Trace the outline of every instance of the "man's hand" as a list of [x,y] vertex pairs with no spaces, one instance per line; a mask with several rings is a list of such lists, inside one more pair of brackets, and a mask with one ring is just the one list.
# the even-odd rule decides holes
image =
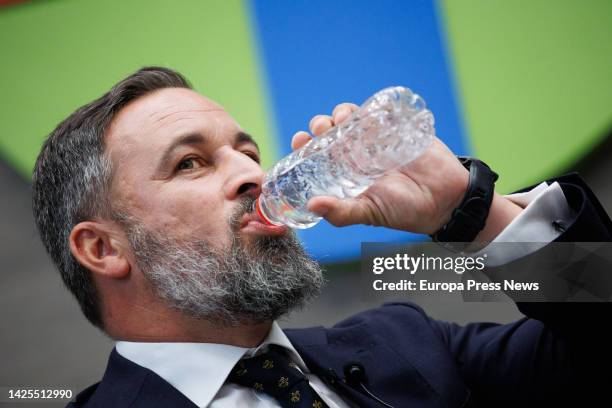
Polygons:
[[[461,164],[453,153],[436,137],[431,146],[418,158],[412,162],[388,173],[379,179],[363,193],[353,199],[342,199],[326,196],[312,198],[308,204],[308,209],[323,216],[333,225],[342,226],[361,224],[380,226],[419,233],[432,234],[449,221],[452,211],[460,204],[466,191],[469,179],[469,173]],[[292,139],[293,150],[300,148],[314,137],[320,136],[332,127],[346,120],[359,107],[348,102],[336,106],[331,116],[325,115],[317,115],[309,122],[310,133],[303,131],[297,132]],[[487,239],[497,234],[520,212],[521,208],[496,194],[489,218],[500,209],[504,213],[490,225],[495,225],[495,229],[486,234]]]

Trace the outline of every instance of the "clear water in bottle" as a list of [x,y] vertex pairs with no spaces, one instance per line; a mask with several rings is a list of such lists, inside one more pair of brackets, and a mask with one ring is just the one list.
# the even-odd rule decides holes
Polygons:
[[316,196],[334,196],[340,198],[355,197],[364,191],[379,177],[388,171],[411,162],[428,148],[434,137],[434,119],[422,98],[403,87],[390,87],[377,93],[371,97],[343,123],[331,129],[279,161],[266,175],[257,204],[259,215],[272,225],[286,225],[292,228],[306,229],[319,222],[321,217],[307,210],[307,201]]

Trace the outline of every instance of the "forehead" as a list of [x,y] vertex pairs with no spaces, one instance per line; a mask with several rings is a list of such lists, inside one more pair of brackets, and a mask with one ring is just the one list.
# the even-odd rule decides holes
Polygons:
[[215,138],[233,136],[240,127],[230,115],[217,103],[189,89],[177,88],[168,88],[153,92],[132,102],[122,109],[114,118],[106,135],[105,142],[107,148],[113,158],[121,161],[126,154],[133,154],[140,152],[150,154],[164,146],[171,143],[172,139],[188,132],[200,132]]

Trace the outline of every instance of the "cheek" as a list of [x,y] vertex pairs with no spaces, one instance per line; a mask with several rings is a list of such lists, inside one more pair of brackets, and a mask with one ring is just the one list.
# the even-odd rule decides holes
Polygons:
[[165,191],[153,200],[149,197],[150,207],[149,219],[163,230],[172,231],[176,233],[181,232],[188,234],[200,231],[205,232],[221,232],[228,228],[229,206],[221,193],[220,189],[206,189],[189,186],[184,188],[177,188],[172,191]]

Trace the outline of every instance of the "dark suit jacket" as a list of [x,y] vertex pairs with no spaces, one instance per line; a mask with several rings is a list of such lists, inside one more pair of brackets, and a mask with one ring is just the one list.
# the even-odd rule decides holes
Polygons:
[[[379,403],[355,386],[344,381],[343,369],[349,362],[358,362],[364,367],[367,389],[394,407],[531,406],[550,406],[554,401],[562,407],[578,401],[583,407],[587,400],[602,395],[610,372],[611,338],[602,327],[605,316],[610,321],[609,304],[580,304],[522,303],[517,306],[527,317],[510,324],[476,323],[462,326],[430,319],[418,305],[408,303],[392,303],[354,316],[330,328],[321,327],[285,330],[287,335],[309,368],[349,403],[361,407],[382,407]],[[103,380],[81,392],[69,407],[196,407],[193,403],[155,373],[124,358],[113,349]],[[575,174],[558,178],[570,205],[578,213],[575,222],[567,226],[559,241],[610,241],[612,237],[612,223],[590,189]]]

